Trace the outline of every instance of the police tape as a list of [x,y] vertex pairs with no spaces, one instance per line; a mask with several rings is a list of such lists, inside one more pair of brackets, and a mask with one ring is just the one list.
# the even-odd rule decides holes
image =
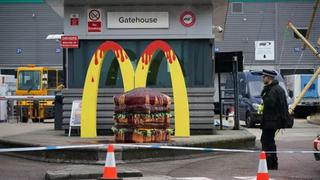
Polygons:
[[[155,144],[148,145],[134,144],[113,144],[114,146],[123,147],[145,148],[154,149],[162,149],[183,150],[199,151],[212,152],[232,152],[237,153],[235,152],[242,153],[259,153],[262,151],[260,150],[255,150],[235,149],[213,148],[188,147],[182,146],[171,146]],[[80,144],[82,145],[77,145],[55,146],[51,146],[35,147],[13,148],[0,148],[0,153],[16,152],[35,151],[59,150],[64,149],[68,149],[89,148],[105,148],[109,145],[107,144],[92,144],[86,145]],[[282,150],[278,151],[264,151],[267,153],[294,153],[309,154],[320,153],[320,151],[300,150]]]
[[75,145],[57,146],[49,146],[37,147],[33,147],[15,148],[0,148],[0,153],[11,152],[18,152],[31,151],[35,151],[52,150],[70,149],[85,148],[92,148],[101,147],[105,147],[108,145],[104,144],[91,144],[89,145]]

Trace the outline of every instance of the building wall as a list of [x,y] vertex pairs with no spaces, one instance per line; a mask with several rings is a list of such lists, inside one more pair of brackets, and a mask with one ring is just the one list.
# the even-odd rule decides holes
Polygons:
[[[172,48],[175,52],[177,56],[184,75],[185,81],[187,87],[213,87],[213,74],[214,64],[211,59],[212,55],[212,48],[210,45],[210,40],[204,39],[179,40],[165,39],[165,40]],[[81,40],[79,49],[69,49],[68,72],[68,88],[83,88],[87,70],[87,69],[94,52],[105,40]],[[158,87],[165,88],[172,87],[170,75],[170,71],[167,60],[162,52],[158,51],[153,56],[152,62],[148,73],[147,84],[148,87]],[[104,59],[100,75],[99,88],[117,87],[122,87],[123,85],[122,78],[118,63],[113,53],[107,53]],[[130,59],[133,67],[137,66],[140,57],[146,47],[150,44],[152,40],[142,40],[113,40],[124,48]]]
[[29,64],[35,64],[39,66],[50,66],[62,68],[62,49],[60,49],[60,44],[54,40],[46,40],[47,35],[52,34],[59,34],[63,33],[63,21],[46,3],[0,3],[0,43],[1,41],[0,50],[0,69],[14,69],[18,66]]
[[[271,68],[279,71],[281,69],[312,69],[317,68],[319,62],[315,56],[307,49],[302,53],[301,47],[303,42],[299,39],[294,38],[293,31],[286,28],[288,20],[291,20],[296,27],[308,27],[312,12],[314,3],[313,1],[297,1],[293,2],[276,2],[265,3],[243,2],[243,13],[232,13],[232,3],[229,4],[229,9],[225,26],[224,41],[216,42],[216,48],[218,48],[220,52],[235,51],[243,51],[244,55],[244,69],[254,69]],[[275,61],[263,61],[255,60],[255,41],[275,41]],[[311,33],[310,40],[315,46],[317,39],[320,35],[320,11],[318,9]],[[297,47],[298,51],[293,50]]]
[[[76,34],[81,39],[213,39],[212,26],[213,11],[211,5],[195,5],[191,6],[177,5],[160,5],[146,6],[142,5],[130,6],[121,5],[115,6],[103,6],[94,7],[84,6],[66,6],[64,16],[64,28],[65,34],[72,35]],[[125,29],[110,29],[106,26],[107,12],[168,12],[169,16],[169,27],[165,28]],[[87,14],[89,8],[96,8],[101,9],[102,13],[101,17],[102,25],[101,32],[95,33],[88,33],[87,22],[88,21]],[[186,10],[190,10],[195,14],[196,18],[195,24],[191,27],[185,27],[180,24],[179,19],[181,14]],[[79,26],[70,26],[70,14],[79,14]]]
[[[213,87],[213,74],[214,64],[212,60],[212,48],[214,36],[212,31],[213,15],[212,5],[186,5],[182,4],[178,5],[137,5],[133,6],[123,5],[119,5],[104,4],[99,6],[83,5],[72,6],[65,4],[64,11],[64,30],[66,35],[78,35],[81,43],[78,49],[69,49],[67,78],[69,88],[79,88],[83,87],[87,68],[89,63],[96,48],[106,40],[110,40],[118,42],[124,49],[132,54],[130,58],[134,67],[135,67],[142,52],[151,41],[161,39],[169,43],[177,55],[183,71],[187,87]],[[136,12],[140,13],[149,12],[168,12],[168,27],[162,28],[149,27],[147,28],[109,28],[107,25],[107,12]],[[149,72],[147,83],[148,87],[171,87],[170,72],[166,60],[162,54],[156,53],[153,61],[162,62],[159,64],[152,64],[151,68],[156,67]],[[111,52],[105,59],[100,78],[100,88],[113,87],[122,87],[122,78],[113,54]],[[102,25],[101,32],[88,32],[88,10],[94,8],[101,9],[101,19]],[[186,11],[191,11],[195,14],[196,20],[194,25],[190,27],[183,26],[180,21],[180,16]],[[70,25],[70,18],[74,13],[79,17],[79,25],[73,26]],[[109,79],[111,76],[114,80]]]

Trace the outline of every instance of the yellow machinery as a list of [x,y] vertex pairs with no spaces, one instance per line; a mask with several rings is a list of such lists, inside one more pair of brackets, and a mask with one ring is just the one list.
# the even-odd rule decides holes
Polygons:
[[[18,67],[17,70],[16,95],[21,96],[39,96],[54,95],[57,90],[61,89],[61,85],[62,70],[50,69],[46,67],[37,67],[33,65],[29,65],[26,67]],[[30,118],[35,122],[40,121],[38,122],[43,122],[43,119],[54,118],[54,100],[37,100],[36,98],[33,100],[18,100],[16,109],[21,118],[21,122],[27,122]]]

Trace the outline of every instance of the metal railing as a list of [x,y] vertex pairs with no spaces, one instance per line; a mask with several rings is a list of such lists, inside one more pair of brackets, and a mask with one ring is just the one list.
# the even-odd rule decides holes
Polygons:
[[[28,113],[30,108],[34,109],[33,104],[34,102],[38,102],[41,104],[40,102],[44,100],[55,100],[55,96],[19,96],[13,95],[15,96],[0,96],[0,122],[16,123],[23,122],[29,122],[29,119],[23,119],[29,117],[24,115],[23,109],[26,108]],[[23,104],[22,106],[21,101],[29,102],[27,103],[31,105],[29,105]],[[33,122],[40,122],[40,120],[38,117],[38,121],[35,119],[32,120]],[[36,112],[39,112],[39,108],[38,111]]]

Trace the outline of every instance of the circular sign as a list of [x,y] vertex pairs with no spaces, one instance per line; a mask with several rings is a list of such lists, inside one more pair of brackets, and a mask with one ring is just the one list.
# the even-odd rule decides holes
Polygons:
[[194,13],[190,11],[185,11],[181,14],[180,18],[180,22],[183,26],[188,27],[190,27],[194,25],[196,20],[196,17]]
[[89,19],[93,21],[96,21],[100,19],[100,12],[98,10],[94,9],[95,10],[91,10],[89,13]]

